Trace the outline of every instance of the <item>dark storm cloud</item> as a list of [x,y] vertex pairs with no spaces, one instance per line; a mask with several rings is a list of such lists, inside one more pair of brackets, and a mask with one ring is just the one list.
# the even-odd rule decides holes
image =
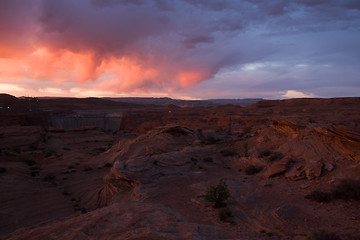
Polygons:
[[[247,64],[266,62],[285,62],[276,67],[262,67],[260,71],[273,73],[274,82],[273,89],[284,89],[280,84],[290,88],[291,78],[283,77],[285,73],[289,75],[301,74],[295,66],[306,63],[309,73],[321,65],[330,65],[346,76],[345,68],[355,69],[360,67],[360,49],[356,39],[360,38],[360,2],[356,0],[274,0],[270,1],[250,0],[116,0],[31,0],[27,1],[13,0],[0,1],[0,29],[3,37],[0,41],[3,46],[10,45],[28,46],[30,38],[33,45],[45,46],[53,52],[65,49],[74,53],[91,53],[93,60],[89,67],[96,69],[111,58],[121,59],[128,58],[140,69],[156,69],[157,74],[140,80],[120,80],[133,81],[132,88],[154,85],[159,88],[178,88],[214,78],[221,82],[217,77],[218,73],[237,70],[241,74],[251,74],[242,68]],[[313,79],[313,86],[307,75],[303,75],[306,87],[326,85],[326,79]],[[357,71],[348,79],[336,80],[341,84],[354,83]],[[103,73],[94,74],[88,78],[96,80]],[[262,83],[259,87],[271,86],[271,83]],[[183,76],[190,76],[188,82]],[[237,84],[224,81],[224,84]],[[246,80],[232,80],[242,81],[246,84]],[[335,77],[331,82],[336,82]]]

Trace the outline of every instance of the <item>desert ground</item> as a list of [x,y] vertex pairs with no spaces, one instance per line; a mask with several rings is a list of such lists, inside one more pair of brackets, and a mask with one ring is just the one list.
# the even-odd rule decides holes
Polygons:
[[[360,98],[264,100],[248,105],[222,105],[182,107],[173,104],[165,105],[120,102],[107,99],[20,99],[3,93],[0,98],[0,239],[22,240],[43,239],[118,239],[130,240],[281,239],[341,239],[348,240],[360,239]],[[217,206],[208,196],[211,190],[218,189],[222,179],[228,194]]]

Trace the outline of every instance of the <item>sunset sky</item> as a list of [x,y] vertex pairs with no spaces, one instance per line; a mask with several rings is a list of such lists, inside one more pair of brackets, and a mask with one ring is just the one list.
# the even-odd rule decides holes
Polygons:
[[161,0],[0,0],[0,93],[8,93],[17,96],[43,96],[106,97],[139,96],[166,97],[188,99],[231,98],[250,98],[255,97],[270,98],[360,96],[360,0],[354,0]]

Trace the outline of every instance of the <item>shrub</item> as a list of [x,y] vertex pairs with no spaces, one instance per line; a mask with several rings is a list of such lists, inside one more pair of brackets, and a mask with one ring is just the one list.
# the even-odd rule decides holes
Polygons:
[[257,173],[261,171],[262,169],[262,167],[258,167],[252,165],[248,166],[245,170],[245,173],[248,175],[252,175]]
[[333,198],[332,194],[327,192],[323,192],[318,190],[316,190],[312,192],[311,193],[306,195],[305,198],[308,199],[318,202],[330,202]]
[[0,169],[0,173],[4,173],[7,172],[6,168],[1,167]]
[[329,232],[326,230],[321,230],[313,233],[308,239],[311,240],[341,240],[341,239],[337,234],[330,232]]
[[224,179],[220,179],[217,185],[215,186],[211,185],[206,189],[205,198],[208,201],[214,203],[213,207],[215,208],[219,208],[227,205],[223,202],[226,200],[230,197],[230,193],[227,188],[227,185]]

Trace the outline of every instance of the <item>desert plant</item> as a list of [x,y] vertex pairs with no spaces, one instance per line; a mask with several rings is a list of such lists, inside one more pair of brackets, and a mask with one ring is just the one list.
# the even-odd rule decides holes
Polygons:
[[337,234],[330,232],[326,230],[319,230],[321,231],[316,231],[307,239],[312,240],[341,240],[341,239]]
[[228,190],[227,185],[224,179],[220,179],[217,185],[215,186],[211,185],[206,189],[205,198],[208,201],[214,203],[213,207],[216,208],[218,208],[226,206],[226,205],[224,202],[230,197],[230,193]]

